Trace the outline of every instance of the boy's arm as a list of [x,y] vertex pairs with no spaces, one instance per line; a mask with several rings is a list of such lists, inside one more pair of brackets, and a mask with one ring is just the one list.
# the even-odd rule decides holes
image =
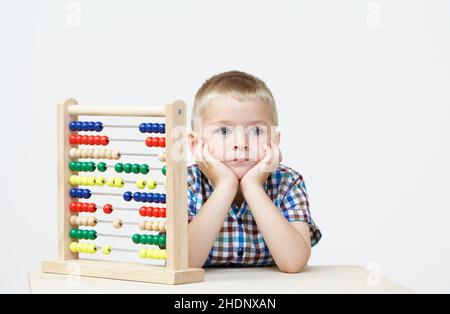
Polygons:
[[252,214],[261,233],[268,247],[275,262],[281,271],[291,273],[300,272],[307,263],[311,253],[309,227],[307,223],[303,222],[289,222],[286,219],[267,195],[263,187],[257,184],[248,184],[240,187],[242,187],[242,192],[248,204],[252,211]]
[[236,192],[235,187],[226,184],[222,184],[216,186],[213,192],[197,215],[188,225],[189,257],[189,266],[195,268],[201,268],[206,260],[223,225],[225,217],[228,213],[229,208],[235,196]]
[[188,262],[190,267],[201,268],[206,260],[223,225],[224,220],[235,197],[238,187],[238,182],[237,178],[231,170],[214,157],[210,155],[208,145],[200,139],[194,151],[194,153],[198,164],[201,170],[208,178],[214,187],[214,191],[202,207],[197,216],[189,223],[188,227],[189,255]]
[[275,170],[281,159],[281,151],[276,143],[272,139],[270,147],[266,144],[262,144],[266,152],[265,157],[244,176],[240,183],[241,190],[251,210],[257,225],[268,247],[275,262],[281,271],[286,272],[293,273],[301,271],[308,261],[311,253],[309,227],[306,223],[300,222],[296,222],[290,223],[281,213],[266,193],[262,185],[270,174],[271,171]]

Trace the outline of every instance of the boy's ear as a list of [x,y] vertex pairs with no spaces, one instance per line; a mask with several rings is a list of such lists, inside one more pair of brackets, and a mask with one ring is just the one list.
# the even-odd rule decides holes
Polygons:
[[190,147],[191,154],[194,154],[195,146],[197,142],[195,134],[192,130],[189,130],[187,133],[188,143],[189,149]]

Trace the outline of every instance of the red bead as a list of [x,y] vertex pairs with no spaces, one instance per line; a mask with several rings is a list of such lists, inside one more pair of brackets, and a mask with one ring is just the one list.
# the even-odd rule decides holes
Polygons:
[[160,208],[159,210],[159,214],[161,218],[166,218],[166,208]]
[[100,145],[101,145],[105,146],[109,144],[109,141],[108,136],[101,136],[100,139]]
[[77,144],[76,135],[70,135],[69,139],[69,143],[72,144]]
[[143,206],[139,209],[139,212],[140,216],[145,217],[146,217],[146,213],[147,207]]
[[96,140],[95,137],[96,136],[89,136],[88,144],[91,145],[95,145]]
[[153,214],[154,208],[152,207],[147,207],[146,210],[146,215],[147,217],[151,217]]
[[113,209],[111,204],[105,204],[103,208],[104,213],[106,214],[110,214],[112,213]]
[[86,203],[82,203],[82,211],[84,212],[88,212],[88,205],[90,205]]
[[73,212],[77,212],[77,203],[75,202],[71,202],[70,205],[70,210]]
[[81,144],[87,145],[89,141],[89,136],[85,135],[83,135],[82,138],[82,142]]
[[82,135],[77,135],[76,138],[76,144],[82,144]]
[[156,218],[160,217],[160,208],[156,207],[154,208],[153,209],[153,217],[157,217]]
[[155,137],[151,139],[152,143],[153,148],[154,147],[158,147],[159,141],[158,143],[158,139],[159,138]]
[[101,137],[99,136],[93,136],[93,142],[94,144],[92,145],[100,145],[101,143]]
[[82,212],[83,210],[83,204],[79,202],[77,202],[76,205],[77,210],[75,211],[79,212]]
[[159,147],[165,147],[165,138],[163,137],[161,138],[159,138],[158,141]]
[[145,141],[146,146],[148,147],[152,147],[152,137],[147,137]]
[[95,213],[97,209],[96,204],[92,203],[91,202],[88,206],[88,212],[93,213]]

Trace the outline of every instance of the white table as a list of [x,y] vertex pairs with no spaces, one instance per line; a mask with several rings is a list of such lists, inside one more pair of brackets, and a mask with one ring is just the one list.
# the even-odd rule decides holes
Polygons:
[[308,266],[299,274],[289,274],[283,273],[272,267],[242,268],[205,268],[205,282],[177,285],[169,285],[113,280],[88,277],[77,277],[62,275],[42,273],[41,271],[30,271],[29,276],[30,293],[151,293],[198,294],[211,293],[215,294],[238,293],[273,293],[277,294],[294,293],[413,293],[413,291],[381,276],[378,280],[370,275],[368,271],[360,266]]

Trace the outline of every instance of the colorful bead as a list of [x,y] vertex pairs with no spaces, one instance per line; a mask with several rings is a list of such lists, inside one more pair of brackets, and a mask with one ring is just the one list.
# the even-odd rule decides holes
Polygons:
[[141,230],[147,230],[145,229],[146,227],[146,221],[141,221],[140,223],[139,221],[138,228]]
[[166,166],[163,166],[162,171],[162,172],[165,177],[166,173]]
[[77,242],[72,242],[69,247],[71,252],[73,253],[77,253],[78,251],[78,249],[79,247]]
[[152,207],[146,207],[145,216],[150,217],[152,217],[154,208]]
[[132,165],[128,163],[126,164],[125,164],[123,169],[125,173],[130,174],[128,173],[132,173],[131,172]]
[[157,187],[157,183],[156,180],[152,180],[154,179],[150,180],[149,179],[147,187],[150,189],[155,189]]
[[95,122],[95,128],[94,126],[95,131],[100,132],[103,130],[103,126],[102,122]]
[[143,234],[141,235],[140,236],[140,242],[138,243],[145,245],[145,244],[149,244],[149,239],[150,235]]
[[124,179],[122,178],[115,178],[114,181],[114,186],[120,188],[122,188],[124,185]]
[[145,249],[141,249],[139,252],[139,257],[143,259],[145,259],[147,256],[147,250]]
[[125,193],[124,191],[123,198],[126,201],[131,201],[133,199],[132,194],[132,192],[128,191],[126,191]]
[[78,179],[77,181],[78,176],[74,175],[71,175],[69,178],[69,183],[72,185],[78,185]]
[[159,214],[161,218],[166,218],[166,208],[160,208],[159,210]]
[[70,215],[69,221],[72,226],[76,226],[77,225],[76,222],[77,217],[76,215],[72,215],[71,217]]
[[144,179],[140,179],[136,181],[136,186],[138,189],[142,189],[145,188],[146,184],[146,181]]
[[124,171],[124,167],[122,163],[117,163],[115,166],[115,171],[118,173],[122,173]]
[[140,216],[144,217],[148,216],[146,214],[147,207],[143,206],[141,208],[140,206],[139,212]]
[[98,171],[103,172],[105,172],[107,168],[107,166],[105,162],[101,162],[97,164],[97,167]]
[[104,255],[108,255],[111,254],[111,246],[109,245],[104,245],[103,247],[102,245],[101,251]]
[[162,138],[158,138],[158,145],[159,147],[163,147],[164,148],[166,146],[165,139],[164,137],[160,137]]
[[114,160],[116,160],[120,158],[120,154],[119,150],[113,150],[111,153],[111,158]]
[[160,153],[158,154],[158,158],[161,162],[165,162],[166,160],[166,158],[165,153]]
[[139,174],[140,172],[140,165],[138,164],[133,164],[131,167],[131,172],[135,174]]
[[91,216],[88,219],[88,225],[91,227],[93,227],[97,225],[97,219],[95,217]]
[[114,182],[114,178],[109,178],[106,182],[107,186],[112,187],[116,186],[115,185]]
[[132,237],[132,239],[133,243],[138,244],[142,243],[141,242],[141,235],[137,234],[134,234]]
[[102,176],[98,177],[96,177],[95,180],[95,184],[98,186],[104,186],[106,182],[105,178]]
[[103,206],[103,210],[105,214],[111,214],[113,210],[113,208],[111,204],[106,204]]
[[123,221],[120,219],[117,219],[113,220],[113,227],[117,229],[120,229],[123,225]]
[[149,173],[149,169],[150,170],[148,165],[147,164],[143,164],[141,165],[140,166],[140,173],[145,175]]

